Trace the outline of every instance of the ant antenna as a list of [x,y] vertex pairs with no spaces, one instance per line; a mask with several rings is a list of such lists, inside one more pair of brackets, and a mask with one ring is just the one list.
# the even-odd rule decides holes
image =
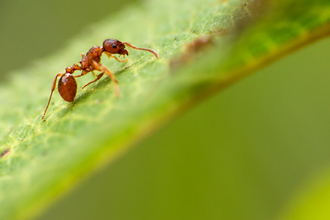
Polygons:
[[143,48],[139,48],[135,46],[134,46],[131,44],[127,42],[124,42],[122,43],[134,49],[148,51],[154,54],[157,59],[158,59],[158,54],[154,51],[150,49]]

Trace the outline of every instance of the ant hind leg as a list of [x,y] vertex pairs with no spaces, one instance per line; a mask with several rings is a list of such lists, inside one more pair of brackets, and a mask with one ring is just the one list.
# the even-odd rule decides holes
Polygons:
[[89,72],[85,70],[83,70],[80,75],[76,75],[74,76],[75,78],[83,76],[87,74]]
[[57,78],[65,74],[61,73],[60,73],[56,75],[52,85],[51,92],[48,102],[48,103],[42,117],[43,120],[45,116],[51,100],[53,93],[56,87]]

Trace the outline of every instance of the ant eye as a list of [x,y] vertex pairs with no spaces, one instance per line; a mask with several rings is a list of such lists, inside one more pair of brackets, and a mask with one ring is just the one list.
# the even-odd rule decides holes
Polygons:
[[116,48],[118,46],[116,44],[112,44],[112,48]]

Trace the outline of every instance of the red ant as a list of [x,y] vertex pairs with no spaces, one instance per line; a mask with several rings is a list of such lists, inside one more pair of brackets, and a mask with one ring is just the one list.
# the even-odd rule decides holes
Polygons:
[[[103,51],[109,58],[113,57],[120,62],[126,62],[128,59],[122,60],[118,59],[118,58],[112,54],[119,54],[119,56],[124,55],[122,56],[128,55],[128,51],[125,48],[125,44],[126,45],[134,49],[148,51],[154,54],[158,60],[158,56],[156,52],[150,49],[140,48],[134,46],[126,42],[122,43],[121,41],[114,39],[108,39],[103,42],[103,47],[95,46],[88,51],[86,55],[82,53],[82,59],[83,60],[79,61],[80,65],[76,64],[75,63],[72,67],[68,67],[65,69],[65,73],[59,73],[56,75],[52,85],[51,92],[48,103],[44,112],[42,119],[44,119],[45,115],[50,103],[54,90],[55,90],[57,78],[60,77],[58,84],[58,90],[61,96],[65,101],[69,102],[73,102],[76,95],[77,89],[77,84],[75,78],[83,76],[90,72],[94,74],[94,70],[102,72],[96,76],[96,79],[88,83],[82,87],[82,89],[91,84],[97,81],[106,73],[111,79],[115,84],[115,92],[118,97],[119,93],[118,82],[115,78],[112,72],[104,65],[100,63]],[[77,70],[82,70],[81,75],[71,75]]]

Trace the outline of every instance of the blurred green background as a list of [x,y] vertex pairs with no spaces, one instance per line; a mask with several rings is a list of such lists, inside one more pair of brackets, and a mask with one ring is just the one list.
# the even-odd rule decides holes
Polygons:
[[[76,0],[68,1],[63,0],[53,1],[31,0],[32,1],[18,0],[14,1],[6,0],[1,0],[0,5],[0,28],[1,32],[0,41],[0,47],[2,51],[0,55],[1,61],[1,70],[0,79],[7,77],[10,70],[24,67],[24,66],[33,64],[32,60],[39,59],[53,53],[67,46],[71,38],[81,35],[88,35],[90,30],[89,26],[96,22],[101,20],[106,17],[118,12],[130,3],[139,2],[136,0],[127,0],[123,1],[105,0],[81,1]],[[85,47],[88,49],[94,45]],[[103,42],[94,42],[100,44]],[[81,58],[79,53],[78,58]]]
[[[330,164],[330,103],[330,78],[328,61],[330,56],[330,40],[326,39],[303,49],[286,57],[245,79],[207,100],[180,116],[120,158],[115,163],[92,175],[38,218],[39,220],[50,219],[219,219],[276,219],[292,201],[327,172]],[[69,1],[46,2],[39,0],[33,1],[4,1],[0,2],[1,34],[1,79],[4,84],[9,78],[11,70],[33,64],[33,59],[39,59],[64,47],[76,36],[88,34],[88,26],[126,6],[119,2],[98,0],[91,2]]]

